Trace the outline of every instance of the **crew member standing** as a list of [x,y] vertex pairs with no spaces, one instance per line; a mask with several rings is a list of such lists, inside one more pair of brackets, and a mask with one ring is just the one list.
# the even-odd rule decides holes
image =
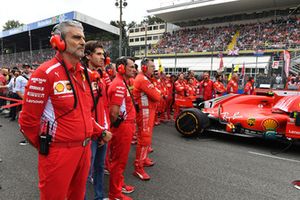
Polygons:
[[238,92],[238,85],[237,80],[238,82],[238,77],[237,73],[233,73],[232,77],[228,84],[227,85],[227,93],[230,94],[230,93],[237,94]]
[[[134,175],[143,180],[149,180],[150,176],[146,173],[144,169],[144,165],[146,161],[148,150],[152,142],[152,135],[154,123],[155,116],[155,112],[157,108],[158,103],[161,99],[161,93],[153,84],[150,79],[153,74],[155,66],[152,59],[144,58],[141,63],[141,71],[135,79],[133,93],[135,101],[138,103],[139,111],[137,114],[137,124],[138,128],[136,152],[136,157],[134,165],[135,167]],[[147,163],[147,165],[151,165],[151,163]]]
[[124,178],[123,173],[126,167],[131,144],[132,139],[135,129],[135,125],[136,112],[133,100],[133,97],[129,90],[129,79],[133,77],[135,73],[136,69],[135,68],[134,59],[129,57],[122,57],[117,59],[116,63],[117,69],[117,74],[111,85],[108,90],[109,108],[110,118],[112,126],[111,131],[113,133],[113,137],[110,143],[110,166],[109,189],[109,199],[113,200],[118,199],[126,200],[130,200],[131,198],[123,194],[122,193],[122,187],[129,189],[132,191],[134,190],[134,186],[127,186],[124,182]]
[[173,83],[171,79],[171,75],[167,73],[165,83],[167,91],[166,107],[167,119],[170,120],[171,120],[171,112],[172,108],[173,94]]
[[219,97],[223,95],[224,95],[224,94],[226,91],[226,89],[223,83],[223,78],[221,74],[217,74],[219,75],[216,75],[216,82],[215,80],[213,87],[214,85],[215,97]]
[[187,97],[188,97],[193,100],[196,98],[196,90],[194,86],[194,80],[192,78],[188,78],[187,84],[186,85],[186,89],[185,87]]
[[80,65],[80,60],[84,55],[85,39],[82,24],[75,21],[64,21],[54,27],[50,41],[53,47],[58,51],[55,57],[39,66],[30,78],[25,92],[23,108],[20,114],[19,123],[23,134],[33,146],[39,150],[38,161],[39,182],[40,196],[40,200],[82,200],[84,197],[86,182],[90,165],[90,147],[89,142],[93,133],[100,135],[104,130],[92,117],[93,102],[88,79],[84,73],[84,68]]
[[255,93],[254,90],[254,81],[253,77],[249,77],[244,89],[244,94],[251,95],[253,95]]
[[175,92],[175,98],[174,113],[173,118],[175,121],[180,111],[180,106],[181,108],[183,103],[184,105],[185,100],[185,95],[186,91],[185,90],[186,84],[184,80],[184,74],[182,73],[178,75],[178,80],[176,80],[174,84]]
[[[109,113],[107,105],[108,104],[107,97],[107,86],[105,81],[101,75],[103,75],[102,70],[105,63],[105,52],[102,44],[98,41],[92,40],[94,41],[88,41],[85,46],[85,64],[92,72],[91,79],[93,92],[95,100],[95,104],[96,110],[94,110],[93,115],[97,122],[106,129],[109,129],[110,122],[109,119]],[[94,188],[94,199],[96,200],[104,198],[104,164],[106,153],[107,145],[106,143],[110,140],[112,135],[109,131],[105,131],[102,136],[103,140],[98,141],[98,138],[92,138],[91,150],[92,150],[91,162],[91,166],[89,176],[89,181],[93,182]]]
[[209,74],[210,73],[206,72],[204,74],[204,79],[200,82],[200,86],[202,89],[203,95],[203,99],[204,101],[212,99],[214,91],[213,88],[213,81],[209,79]]

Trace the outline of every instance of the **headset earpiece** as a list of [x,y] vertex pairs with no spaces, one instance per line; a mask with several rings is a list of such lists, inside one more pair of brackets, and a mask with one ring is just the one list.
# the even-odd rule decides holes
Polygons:
[[52,47],[53,48],[61,52],[65,51],[66,47],[65,41],[62,39],[60,35],[54,34],[53,34],[50,39],[50,43]]
[[57,29],[58,25],[53,26],[52,35],[50,39],[50,43],[52,47],[53,48],[61,52],[65,51],[66,47],[66,44],[64,40],[61,35],[60,31]]
[[121,74],[121,75],[125,74],[125,68],[124,64],[120,64],[119,66],[118,64],[117,71],[117,72]]
[[147,65],[142,65],[141,68],[142,72],[146,73],[148,69]]

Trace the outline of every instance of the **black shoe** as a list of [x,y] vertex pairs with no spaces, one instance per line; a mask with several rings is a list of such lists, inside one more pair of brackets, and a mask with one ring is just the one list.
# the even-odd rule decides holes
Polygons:
[[4,118],[11,118],[13,116],[7,115],[9,116],[4,116]]
[[10,121],[15,121],[17,119],[15,118],[11,118]]

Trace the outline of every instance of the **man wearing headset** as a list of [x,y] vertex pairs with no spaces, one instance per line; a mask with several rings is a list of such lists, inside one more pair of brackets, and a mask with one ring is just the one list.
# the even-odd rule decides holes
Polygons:
[[[95,118],[97,116],[97,122],[106,129],[109,129],[110,124],[109,117],[109,113],[107,105],[108,104],[107,95],[107,86],[103,76],[103,67],[105,63],[105,53],[104,49],[102,45],[99,41],[94,40],[92,41],[88,41],[85,46],[85,57],[83,60],[85,64],[92,72],[91,79],[96,105],[96,109],[93,113]],[[112,136],[110,132],[106,131],[103,136],[103,140],[105,143],[99,144],[98,138],[92,138],[91,150],[92,148],[91,166],[89,176],[90,181],[93,182],[94,188],[94,200],[102,200],[104,197],[104,164],[107,146],[106,142],[108,142]]]
[[150,78],[153,74],[155,66],[153,60],[145,58],[141,63],[141,71],[136,77],[134,83],[133,95],[136,103],[137,102],[139,107],[139,111],[137,114],[137,124],[138,128],[137,141],[136,151],[135,168],[134,175],[143,180],[149,180],[150,176],[145,172],[144,167],[145,161],[147,157],[148,151],[152,141],[152,134],[154,123],[156,109],[157,105],[161,98],[161,94],[159,90],[155,87]]
[[40,196],[40,200],[82,200],[84,197],[86,182],[90,166],[90,140],[93,135],[100,135],[105,129],[98,124],[92,117],[93,102],[88,73],[85,73],[80,61],[84,55],[85,39],[82,24],[75,21],[64,21],[54,27],[50,41],[51,45],[57,50],[55,57],[39,66],[29,79],[28,84],[25,91],[23,109],[20,115],[19,121],[21,130],[24,135],[33,146],[39,150],[38,161],[39,182]]
[[129,90],[129,79],[133,77],[135,73],[136,69],[135,68],[134,59],[129,57],[121,57],[116,60],[117,72],[118,72],[112,83],[108,89],[109,109],[111,124],[111,132],[113,133],[113,137],[110,143],[110,166],[109,189],[109,199],[112,200],[118,199],[125,200],[129,200],[133,199],[123,194],[122,193],[122,186],[128,191],[134,192],[134,186],[125,185],[123,173],[126,167],[131,144],[132,137],[135,130],[135,125],[136,109],[133,101],[133,97]]

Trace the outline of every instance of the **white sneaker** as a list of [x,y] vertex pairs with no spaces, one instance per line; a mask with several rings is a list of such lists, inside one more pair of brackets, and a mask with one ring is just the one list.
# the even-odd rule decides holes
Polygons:
[[25,145],[29,144],[27,140],[23,140],[19,142],[19,145],[25,146]]

